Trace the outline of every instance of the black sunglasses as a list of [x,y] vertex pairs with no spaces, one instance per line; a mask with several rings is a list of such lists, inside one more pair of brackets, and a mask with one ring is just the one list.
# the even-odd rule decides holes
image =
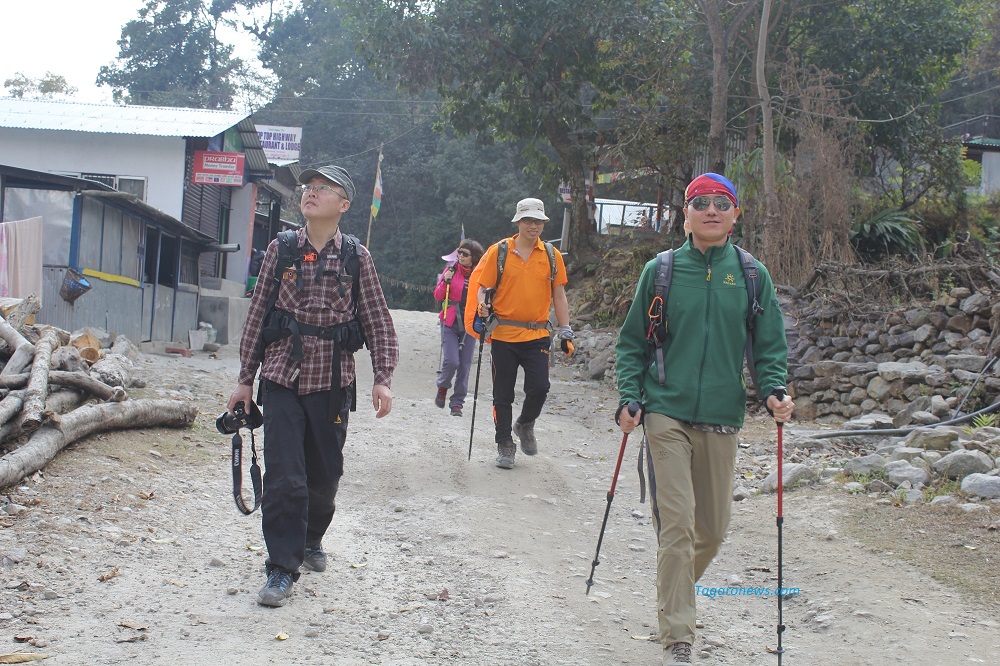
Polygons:
[[460,256],[464,256],[471,257],[472,255],[473,254],[469,251],[464,249],[461,249],[457,250],[457,255]]
[[697,211],[704,211],[708,209],[711,204],[714,204],[716,209],[721,212],[729,211],[733,206],[732,201],[727,197],[723,195],[717,195],[713,197],[703,195],[692,198],[688,203]]

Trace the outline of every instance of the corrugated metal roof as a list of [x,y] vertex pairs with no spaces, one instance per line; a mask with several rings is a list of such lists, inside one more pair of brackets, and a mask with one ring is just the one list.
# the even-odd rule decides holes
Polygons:
[[250,116],[242,112],[146,106],[122,106],[46,100],[26,100],[0,97],[0,127],[12,128],[176,137],[213,137],[239,124]]
[[984,138],[975,138],[963,142],[965,146],[980,148],[996,148],[1000,147],[1000,139]]

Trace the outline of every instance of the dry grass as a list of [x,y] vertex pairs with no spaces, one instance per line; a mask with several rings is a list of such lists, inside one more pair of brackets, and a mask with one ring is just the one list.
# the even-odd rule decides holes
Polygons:
[[995,513],[969,515],[951,507],[914,506],[905,508],[864,503],[859,505],[845,523],[847,532],[871,547],[887,551],[929,573],[937,580],[952,587],[975,602],[1000,611],[1000,589],[994,583],[1000,576],[1000,524]]

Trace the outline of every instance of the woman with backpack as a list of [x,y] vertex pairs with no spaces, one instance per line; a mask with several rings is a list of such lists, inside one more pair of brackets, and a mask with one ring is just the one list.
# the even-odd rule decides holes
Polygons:
[[[441,323],[441,366],[438,372],[435,405],[443,409],[448,402],[451,415],[461,417],[465,398],[468,391],[468,381],[475,343],[466,333],[464,322],[464,310],[467,294],[469,277],[484,253],[482,245],[472,239],[463,239],[456,251],[457,261],[444,269],[434,290],[434,298],[442,303],[439,319]],[[446,396],[454,378],[454,389],[449,400]]]

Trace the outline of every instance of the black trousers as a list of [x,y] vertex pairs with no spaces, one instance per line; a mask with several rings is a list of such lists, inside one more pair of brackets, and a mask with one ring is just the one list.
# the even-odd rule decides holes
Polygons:
[[493,408],[497,443],[512,441],[512,407],[514,400],[518,367],[523,368],[525,399],[518,420],[523,422],[534,421],[540,414],[550,387],[549,376],[549,357],[551,338],[546,337],[527,342],[506,342],[494,340],[491,345],[491,354],[493,389]]
[[343,469],[343,450],[346,439],[349,410],[345,408],[340,414],[339,423],[331,423],[329,418],[330,400],[329,390],[299,396],[296,391],[265,379],[263,458],[265,465],[261,508],[263,537],[268,550],[267,571],[277,568],[290,572],[297,578],[304,556],[305,546],[319,545],[335,514],[335,499]]

